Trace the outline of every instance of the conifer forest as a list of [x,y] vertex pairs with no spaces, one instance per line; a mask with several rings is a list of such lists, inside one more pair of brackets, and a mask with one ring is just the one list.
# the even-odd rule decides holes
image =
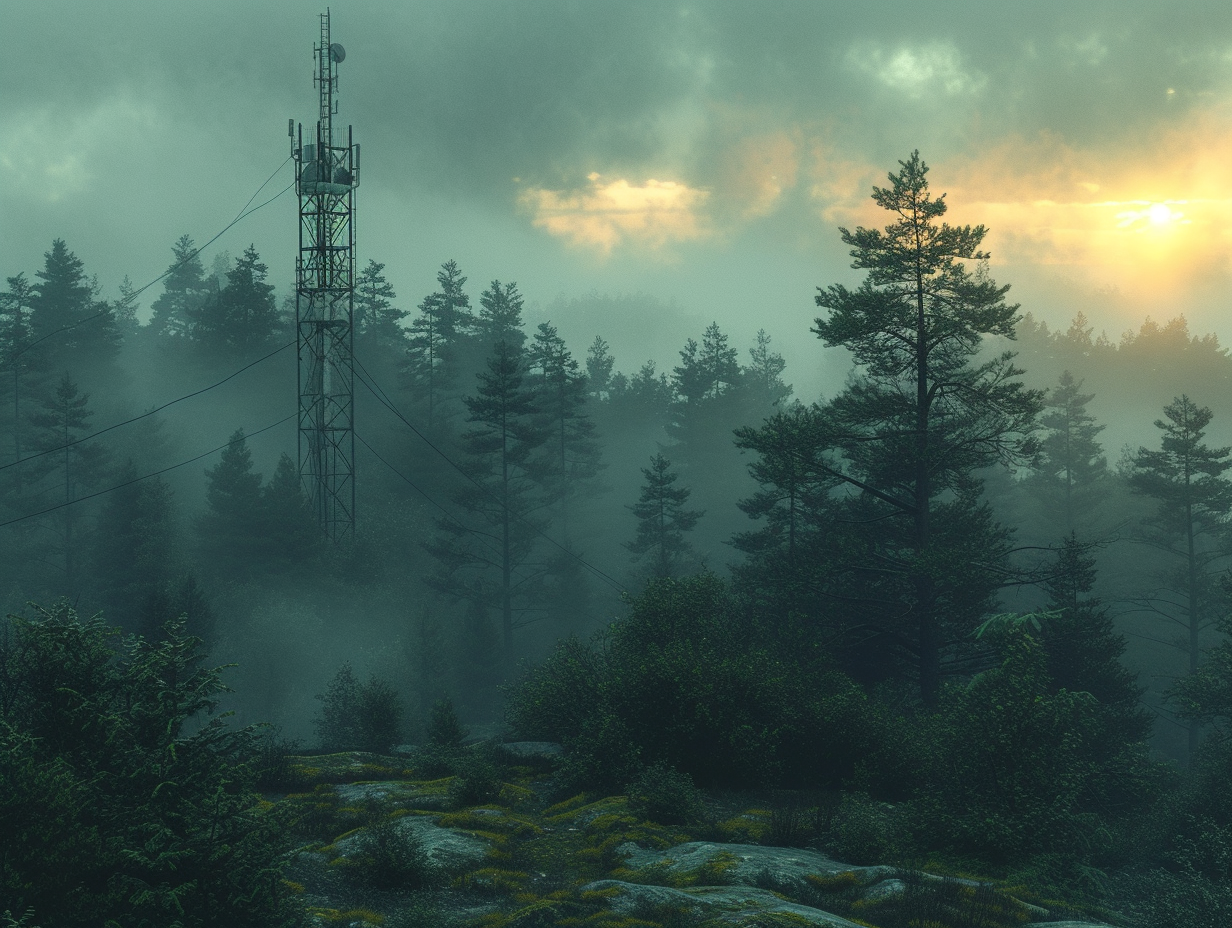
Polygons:
[[[1169,85],[1156,147],[1178,162],[1216,138],[1175,192],[1135,194],[1083,160],[1081,115],[1007,103],[1035,134],[987,151],[923,122],[890,130],[858,158],[841,108],[779,132],[802,90],[770,91],[764,66],[803,76],[807,29],[854,37],[826,60],[841,98],[889,126],[899,97],[921,112],[932,94],[970,117],[962,133],[991,133],[1004,68],[962,45],[985,29],[1019,50],[1014,16],[976,11],[963,40],[910,43],[872,15],[683,3],[655,44],[622,31],[655,18],[643,3],[624,11],[544,2],[471,26],[495,63],[498,32],[520,47],[507,100],[479,51],[462,53],[454,25],[427,11],[455,79],[485,87],[491,110],[437,112],[444,141],[390,154],[396,137],[359,98],[393,93],[360,74],[393,47],[366,11],[328,13],[269,3],[294,22],[300,72],[321,20],[319,74],[342,74],[339,114],[365,142],[346,369],[353,378],[353,528],[325,530],[303,451],[305,273],[296,281],[294,197],[305,203],[310,156],[292,134],[292,156],[258,189],[268,151],[221,195],[222,222],[178,208],[152,256],[72,211],[71,161],[43,220],[14,193],[6,200],[0,277],[0,928],[265,928],[869,926],[873,928],[1215,928],[1232,924],[1232,377],[1227,142],[1229,12],[1201,2],[1169,24],[1130,17],[1116,41],[1089,9],[1049,48],[1106,71],[1150,30],[1226,54],[1208,80],[1170,51],[1152,65]],[[710,48],[700,129],[637,122],[678,112],[627,73],[639,67],[666,83],[693,42]],[[0,142],[0,181],[53,184],[45,175]],[[484,230],[477,190],[507,174],[499,231]],[[437,186],[401,201],[381,172],[419,171]],[[554,134],[561,161],[536,169],[535,133]],[[1058,71],[1057,82],[1111,102],[1119,92]],[[286,95],[308,114],[318,92],[302,73]],[[673,162],[683,138],[727,153]],[[503,122],[518,93],[530,103],[516,131]],[[432,220],[410,248],[392,230]],[[607,73],[625,102],[586,84]]]

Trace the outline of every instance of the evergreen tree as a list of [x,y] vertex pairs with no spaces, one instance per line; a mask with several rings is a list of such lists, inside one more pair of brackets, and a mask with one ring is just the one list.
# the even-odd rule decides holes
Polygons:
[[401,348],[405,340],[405,331],[401,323],[409,313],[394,306],[393,301],[397,298],[394,290],[383,275],[385,264],[370,260],[356,281],[355,290],[353,326],[357,337],[367,342],[392,348]]
[[746,426],[736,430],[736,446],[760,456],[748,468],[761,490],[737,504],[752,519],[764,520],[765,524],[756,531],[741,532],[731,542],[750,556],[749,568],[755,563],[781,577],[790,577],[816,563],[817,534],[823,530],[824,520],[818,518],[825,510],[825,501],[836,480],[817,465],[827,445],[821,412],[818,408],[798,404],[772,416],[757,428]]
[[687,339],[685,348],[680,352],[681,364],[674,369],[673,385],[686,404],[696,404],[704,400],[717,398],[728,392],[738,383],[740,372],[737,349],[729,347],[727,337],[715,322],[706,327],[700,347],[694,339]]
[[608,389],[615,361],[610,352],[608,343],[601,336],[597,336],[588,350],[586,361],[586,376],[589,393],[593,396],[599,398],[603,396]]
[[673,387],[666,374],[658,372],[654,361],[647,361],[631,378],[619,373],[613,376],[610,386],[610,400],[614,416],[643,430],[654,424],[662,425],[667,422],[674,395]]
[[599,468],[599,447],[595,440],[593,423],[585,411],[587,399],[587,380],[554,327],[545,322],[539,325],[529,353],[532,382],[547,438],[544,449],[542,480],[549,497],[555,500],[560,533],[567,547],[569,540],[569,503],[597,475]]
[[[983,260],[984,226],[953,227],[940,221],[948,208],[944,199],[930,196],[926,166],[914,152],[886,188],[874,187],[873,200],[896,217],[886,229],[840,229],[843,241],[852,247],[853,267],[868,272],[864,282],[854,292],[841,284],[819,289],[815,302],[827,315],[816,320],[814,331],[828,345],[848,348],[864,371],[826,408],[837,457],[829,471],[876,510],[868,513],[870,531],[880,531],[874,555],[900,582],[892,612],[902,616],[899,631],[904,653],[912,653],[922,700],[933,707],[940,693],[942,653],[949,641],[966,637],[977,612],[1000,581],[1002,566],[977,556],[981,569],[962,570],[940,543],[938,512],[944,494],[953,492],[967,517],[996,531],[979,512],[972,473],[999,462],[1027,460],[1035,450],[1031,438],[1041,401],[1039,393],[1022,388],[1010,352],[978,364],[972,363],[984,335],[1013,336],[1018,307],[1005,302],[1006,287],[996,285],[981,268],[973,275],[962,262]],[[957,611],[940,606],[963,587],[971,606]],[[907,530],[884,531],[886,519],[902,522]],[[991,540],[969,550],[991,552],[1001,547]],[[872,598],[884,601],[889,590],[882,587]],[[849,564],[849,570],[865,571],[873,565]]]
[[441,417],[445,392],[455,382],[459,374],[458,341],[472,330],[474,322],[468,297],[463,288],[467,280],[453,260],[444,264],[437,275],[439,290],[425,297],[419,306],[419,314],[409,326],[407,373],[413,390],[423,396],[427,410],[427,425],[434,429]]
[[[1154,597],[1157,612],[1185,631],[1177,645],[1188,658],[1188,674],[1197,672],[1202,646],[1202,634],[1217,618],[1213,573],[1232,554],[1227,517],[1232,506],[1232,485],[1223,475],[1232,465],[1232,447],[1211,448],[1204,443],[1205,431],[1214,416],[1209,408],[1198,407],[1184,394],[1164,408],[1165,418],[1154,423],[1163,433],[1158,452],[1141,447],[1134,457],[1129,479],[1132,490],[1158,501],[1158,508],[1148,524],[1143,539],[1169,558],[1176,567],[1164,576],[1164,593]],[[1189,729],[1189,749],[1192,755],[1198,744],[1198,725],[1191,722]]]
[[[99,516],[93,559],[95,583],[105,615],[130,631],[153,635],[158,629],[142,627],[147,603],[161,595],[183,572],[179,527],[173,509],[173,491],[159,476],[139,481],[135,464],[129,458],[116,474],[117,489],[108,494]],[[170,613],[163,611],[162,620]]]
[[1037,489],[1050,509],[1061,516],[1065,529],[1072,532],[1077,525],[1089,525],[1092,512],[1104,495],[1107,465],[1102,448],[1096,437],[1103,429],[1085,409],[1094,395],[1081,393],[1082,382],[1066,370],[1045,401],[1045,411],[1039,422],[1046,431],[1040,443],[1040,455],[1037,467]]
[[1050,597],[1045,609],[1054,616],[1044,626],[1041,636],[1052,691],[1086,692],[1093,696],[1098,706],[1095,716],[1098,723],[1084,733],[1085,748],[1097,774],[1087,785],[1100,805],[1122,805],[1142,799],[1143,785],[1133,772],[1141,767],[1142,743],[1151,730],[1150,718],[1139,703],[1144,690],[1120,660],[1126,649],[1125,637],[1116,632],[1106,607],[1090,593],[1096,580],[1095,559],[1072,531],[1063,541],[1045,588]]
[[685,504],[692,493],[688,488],[674,486],[679,476],[670,471],[671,463],[660,453],[652,458],[650,467],[641,469],[645,480],[638,502],[628,507],[639,520],[635,539],[624,546],[634,555],[634,561],[644,563],[647,576],[654,578],[669,578],[684,572],[691,562],[691,548],[683,534],[692,530],[703,515],[703,511],[686,509]]
[[218,576],[242,581],[250,578],[259,567],[264,545],[260,523],[263,506],[261,488],[262,476],[253,472],[252,458],[243,430],[234,432],[217,465],[207,470],[207,510],[196,520],[201,551],[208,566]]
[[785,403],[792,393],[792,385],[785,384],[781,377],[787,365],[781,354],[770,350],[771,337],[763,329],[759,329],[756,336],[756,343],[749,351],[751,363],[742,369],[743,381],[752,404],[757,411],[769,410]]
[[182,622],[167,621],[159,642],[128,636],[96,619],[81,621],[66,603],[33,618],[9,617],[0,644],[0,903],[18,913],[33,908],[41,925],[178,925],[182,928],[290,928],[303,923],[284,887],[287,822],[274,810],[264,809],[255,785],[256,732],[212,717],[226,688],[219,668],[202,667],[201,641],[186,635]]
[[262,558],[263,569],[273,573],[304,575],[314,569],[322,538],[322,533],[303,490],[302,483],[295,464],[289,455],[283,453],[271,478],[261,491],[260,524],[257,535],[266,548]]
[[[0,294],[0,362],[7,385],[11,388],[11,408],[12,460],[16,462],[22,459],[23,416],[20,408],[23,401],[28,401],[30,390],[30,374],[38,368],[34,363],[38,360],[28,352],[32,339],[30,317],[36,293],[23,272],[6,279],[8,289]],[[22,467],[13,468],[11,491],[20,498],[22,487]]]
[[456,262],[451,260],[444,263],[437,275],[439,300],[439,305],[437,309],[441,334],[447,342],[461,336],[468,334],[475,327],[475,320],[470,307],[469,296],[462,290],[468,279],[462,275]]
[[80,556],[83,543],[79,500],[103,480],[107,452],[98,443],[81,441],[89,432],[93,411],[89,409],[89,394],[82,394],[72,377],[66,372],[62,377],[53,396],[42,402],[40,411],[31,414],[29,420],[34,429],[34,446],[44,454],[33,465],[42,485],[44,501],[50,506],[61,507],[51,515],[58,523],[58,545],[61,551],[65,589],[75,593],[82,565]]
[[539,453],[546,437],[532,390],[526,382],[526,365],[523,353],[512,343],[501,341],[496,344],[486,371],[480,374],[477,393],[464,399],[473,428],[462,435],[462,444],[467,456],[466,469],[474,482],[464,486],[454,498],[471,517],[469,525],[447,520],[438,521],[440,536],[428,547],[441,566],[432,583],[439,590],[471,601],[481,618],[490,606],[499,609],[505,658],[512,659],[513,633],[535,606],[536,579],[541,572],[529,565],[543,523],[533,512],[540,508]]
[[489,287],[480,297],[480,310],[475,324],[476,334],[484,351],[488,351],[499,342],[504,341],[512,348],[520,351],[525,343],[522,317],[523,299],[515,283],[502,284],[499,280],[494,280]]
[[138,316],[140,304],[137,300],[137,291],[128,275],[125,275],[119,286],[119,298],[114,307],[114,313],[117,330],[122,340],[128,340],[136,334],[140,327]]
[[156,338],[181,338],[190,334],[190,326],[200,317],[201,307],[210,294],[203,266],[192,238],[185,233],[172,245],[173,259],[163,280],[163,292],[152,304],[152,315],[148,326]]
[[704,330],[701,344],[690,338],[680,354],[682,364],[674,368],[672,383],[675,393],[666,430],[675,443],[671,450],[673,459],[697,496],[696,500],[720,522],[711,525],[711,536],[726,537],[739,526],[738,517],[729,504],[734,490],[741,494],[748,478],[745,467],[731,440],[733,430],[749,421],[737,349],[729,346],[727,337],[715,322]]
[[29,318],[31,340],[39,343],[36,349],[50,367],[73,370],[86,370],[113,359],[119,343],[114,315],[107,303],[96,298],[96,286],[86,274],[83,262],[69,250],[62,239],[54,239],[51,250],[44,254],[44,268],[35,273],[40,282],[36,285]]
[[213,297],[201,303],[189,313],[191,338],[208,354],[216,358],[244,358],[268,350],[276,343],[283,330],[283,324],[276,305],[273,285],[266,282],[268,267],[262,263],[254,245],[250,245],[226,274],[226,283]]

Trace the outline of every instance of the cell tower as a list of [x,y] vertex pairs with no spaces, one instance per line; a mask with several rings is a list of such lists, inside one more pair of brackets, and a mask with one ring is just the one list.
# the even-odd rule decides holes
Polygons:
[[299,251],[296,263],[296,305],[298,368],[298,462],[300,476],[322,527],[331,541],[353,535],[355,520],[355,470],[353,366],[354,228],[354,192],[359,183],[360,152],[349,125],[344,136],[335,132],[337,66],[345,59],[345,49],[331,40],[329,10],[320,16],[320,43],[314,47],[316,70],[314,81],[319,91],[319,114],[314,133],[305,144],[303,124],[289,123],[299,200]]

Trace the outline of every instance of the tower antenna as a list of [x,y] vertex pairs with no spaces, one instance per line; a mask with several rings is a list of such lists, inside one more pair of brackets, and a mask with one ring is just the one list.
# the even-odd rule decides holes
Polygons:
[[333,118],[337,113],[338,64],[346,57],[342,45],[331,42],[329,10],[320,15],[320,41],[314,48],[319,105],[318,119],[305,144],[303,124],[289,123],[299,199],[299,250],[296,262],[296,315],[298,363],[298,464],[300,477],[321,526],[331,541],[353,536],[355,521],[355,473],[353,340],[354,265],[354,192],[359,183],[360,147],[353,142],[351,125],[343,135],[334,129]]

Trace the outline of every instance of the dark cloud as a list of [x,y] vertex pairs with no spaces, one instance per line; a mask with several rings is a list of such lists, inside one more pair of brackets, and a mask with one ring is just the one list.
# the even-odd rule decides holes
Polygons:
[[[349,51],[341,76],[341,116],[364,145],[361,239],[407,293],[430,287],[433,268],[448,256],[468,260],[476,280],[498,274],[550,287],[539,299],[601,287],[630,292],[662,285],[664,299],[697,297],[704,315],[738,318],[743,306],[718,307],[730,294],[710,284],[711,270],[752,279],[766,254],[821,282],[848,272],[833,227],[891,166],[916,147],[935,165],[976,163],[1012,150],[1010,139],[1048,139],[1086,166],[1149,152],[1151,137],[1185,131],[1213,113],[1226,123],[1232,94],[1232,3],[1199,0],[1178,6],[1146,2],[992,4],[971,2],[873,4],[705,2],[342,2],[331,3],[335,36]],[[0,245],[4,273],[33,269],[53,236],[64,235],[108,284],[161,271],[174,238],[186,230],[202,239],[217,231],[286,154],[285,119],[312,120],[312,53],[320,8],[301,2],[0,2],[7,42],[0,74]],[[664,255],[614,254],[603,263],[533,226],[525,191],[581,192],[591,172],[637,185],[654,178],[706,191],[708,241],[663,245]],[[282,281],[290,278],[290,223],[276,205],[224,244],[235,252],[254,239]],[[802,291],[790,313],[807,313],[811,293]]]

